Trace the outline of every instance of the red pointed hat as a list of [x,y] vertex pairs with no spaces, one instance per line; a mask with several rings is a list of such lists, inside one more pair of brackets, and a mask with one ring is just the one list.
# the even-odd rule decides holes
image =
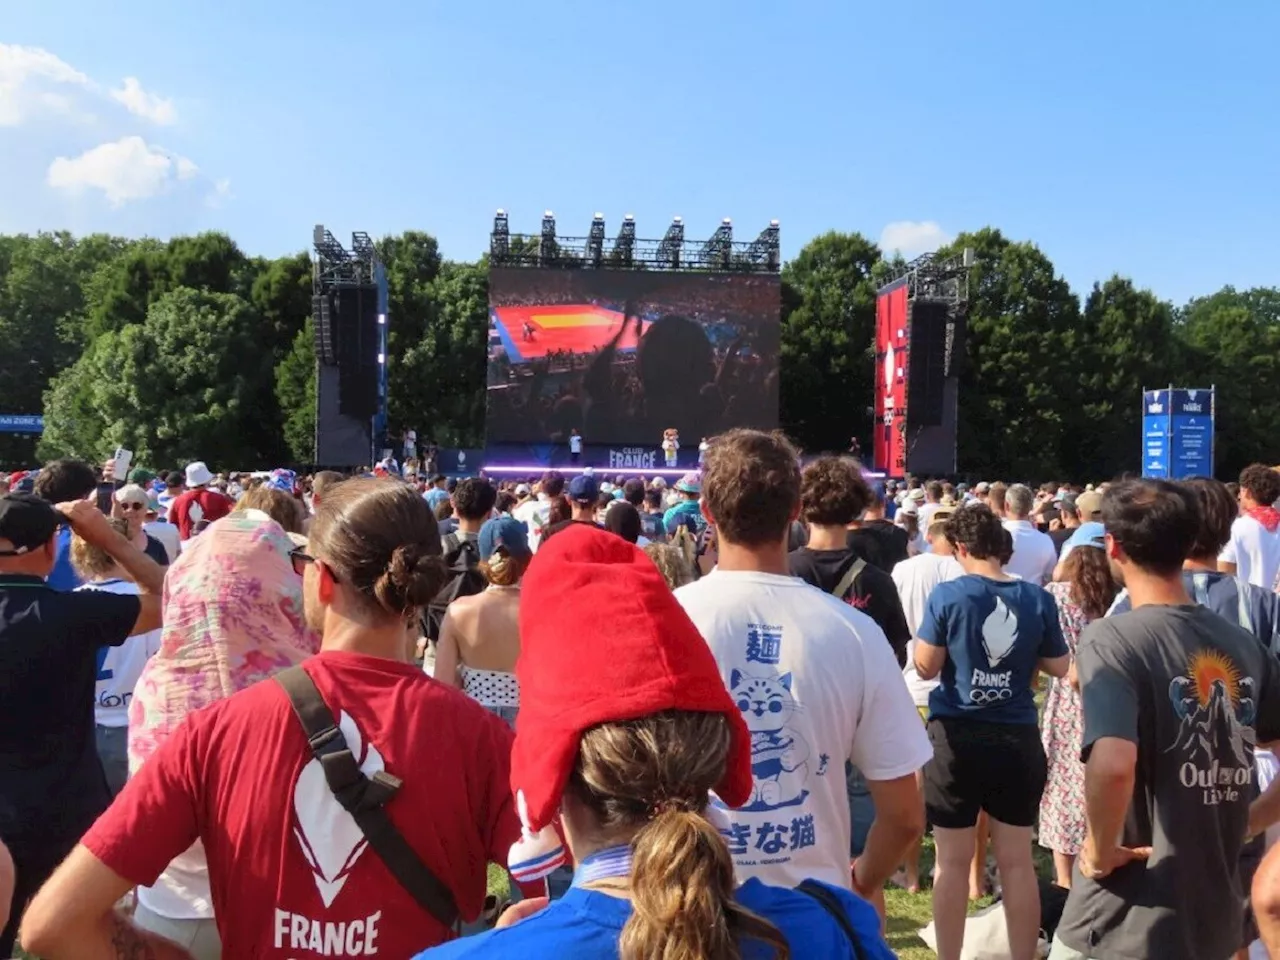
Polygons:
[[529,832],[551,824],[576,761],[582,732],[601,723],[635,719],[666,710],[722,713],[731,726],[731,744],[724,777],[715,790],[720,800],[734,808],[748,801],[752,788],[750,735],[740,711],[730,697],[710,649],[652,561],[640,549],[609,532],[577,524],[557,533],[538,550],[524,579],[519,615],[521,650],[516,669],[522,696],[511,763],[511,781]]

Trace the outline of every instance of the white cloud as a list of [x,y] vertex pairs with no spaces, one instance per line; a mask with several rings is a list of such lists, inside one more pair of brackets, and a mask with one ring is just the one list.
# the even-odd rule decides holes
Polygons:
[[159,125],[172,125],[178,117],[172,99],[164,98],[143,89],[139,80],[134,77],[126,77],[121,88],[110,90],[110,96],[125,107],[129,112]]
[[51,187],[77,194],[87,189],[101,190],[112,207],[119,207],[128,202],[152,197],[169,189],[176,180],[189,179],[197,173],[197,166],[186,158],[149,144],[137,136],[127,136],[113,142],[103,143],[74,158],[57,157],[48,168],[47,181]]
[[74,114],[74,99],[70,91],[92,89],[93,85],[89,77],[48,51],[40,48],[0,43],[0,126],[17,126],[32,116],[42,113]]
[[211,209],[217,209],[224,205],[224,203],[233,198],[230,179],[222,178],[215,181],[212,192],[205,198],[205,205]]
[[932,251],[951,242],[955,237],[948,233],[935,221],[896,221],[885,225],[880,237],[880,247],[887,254],[895,251],[908,258]]

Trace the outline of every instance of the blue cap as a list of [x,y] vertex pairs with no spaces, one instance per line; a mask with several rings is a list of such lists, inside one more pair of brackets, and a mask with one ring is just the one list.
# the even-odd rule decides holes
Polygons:
[[500,546],[511,556],[527,556],[531,553],[528,542],[527,529],[525,524],[510,517],[503,516],[486,521],[478,534],[478,545],[481,559],[488,561]]
[[1105,529],[1102,523],[1092,521],[1084,523],[1072,533],[1071,537],[1065,542],[1064,547],[1074,548],[1081,546],[1091,546],[1105,548]]
[[594,502],[599,496],[599,485],[595,477],[583,474],[574,478],[569,482],[567,495],[570,500],[580,502]]

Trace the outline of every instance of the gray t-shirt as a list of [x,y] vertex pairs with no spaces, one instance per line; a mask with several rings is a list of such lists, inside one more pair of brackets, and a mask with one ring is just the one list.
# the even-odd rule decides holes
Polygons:
[[1093,744],[1103,737],[1127,740],[1138,746],[1134,791],[1121,842],[1127,847],[1152,846],[1150,860],[1127,864],[1099,882],[1087,880],[1077,871],[1057,935],[1068,946],[1090,957],[1174,960],[1227,960],[1240,945],[1242,892],[1237,868],[1251,801],[1256,795],[1253,754],[1255,739],[1280,739],[1280,662],[1249,633],[1201,606],[1144,606],[1129,613],[1092,622],[1082,634],[1077,656],[1084,715],[1083,754],[1086,760]]

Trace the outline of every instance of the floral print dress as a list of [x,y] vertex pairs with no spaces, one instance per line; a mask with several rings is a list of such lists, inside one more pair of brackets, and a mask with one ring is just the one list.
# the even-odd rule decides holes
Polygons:
[[[1082,706],[1079,694],[1071,685],[1067,677],[1053,680],[1045,703],[1042,721],[1042,739],[1048,765],[1048,775],[1040,807],[1039,844],[1045,848],[1067,855],[1078,855],[1083,845],[1085,833],[1085,808],[1084,765],[1080,762],[1083,728]],[[1061,629],[1073,660],[1076,655],[1080,633],[1089,621],[1080,607],[1072,598],[1070,583],[1054,582],[1045,586],[1057,603]]]

